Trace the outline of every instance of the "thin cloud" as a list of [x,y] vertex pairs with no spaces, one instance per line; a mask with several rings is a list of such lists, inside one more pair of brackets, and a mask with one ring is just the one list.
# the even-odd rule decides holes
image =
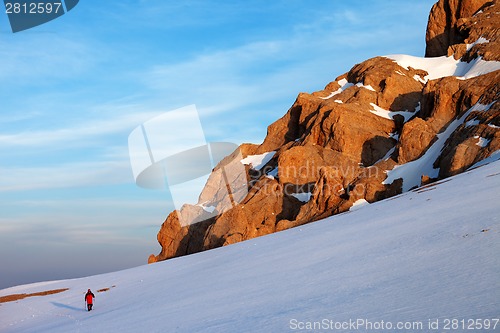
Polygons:
[[30,34],[23,35],[21,38],[18,34],[5,37],[8,42],[8,47],[3,46],[0,50],[0,57],[2,60],[2,66],[0,66],[0,80],[6,82],[15,83],[20,81],[29,83],[29,81],[34,79],[49,80],[53,78],[69,78],[86,72],[98,62],[95,51],[96,47],[88,43],[66,38],[62,38],[59,34],[48,33],[34,35]]
[[1,124],[5,125],[33,119],[40,115],[40,113],[38,112],[28,112],[30,113],[16,114],[12,114],[0,115],[0,124]]
[[64,164],[47,167],[16,167],[2,168],[0,174],[0,192],[38,190],[45,189],[64,188],[98,186],[129,183],[133,182],[129,161],[105,161],[103,162],[93,162],[71,163]]
[[[55,199],[19,200],[13,203],[10,203],[9,206],[16,206],[28,208],[34,208],[39,207],[51,209],[55,208],[61,210],[61,209],[74,211],[75,210],[85,210],[90,211],[94,209],[100,213],[107,211],[114,212],[115,209],[120,209],[124,207],[136,209],[140,208],[146,211],[150,209],[160,210],[165,210],[165,204],[169,202],[168,197],[166,195],[163,200],[153,199],[150,198],[133,200],[129,198],[123,199],[109,198],[87,199],[77,198],[79,199]],[[0,219],[0,224],[4,223],[2,219]],[[2,207],[1,202],[0,207]]]
[[[144,239],[141,235],[135,235],[138,229],[144,228],[136,226],[132,227],[127,227],[115,225],[84,223],[84,221],[76,222],[72,222],[70,217],[68,216],[65,223],[58,223],[50,222],[42,224],[40,223],[19,223],[8,226],[0,224],[0,229],[2,232],[0,239],[16,240],[16,244],[20,245],[27,244],[33,245],[38,243],[42,246],[61,244],[71,244],[75,245],[80,244],[102,244],[110,246],[117,245],[138,244],[150,245],[154,243],[153,241]],[[57,217],[61,219],[62,215]]]
[[[282,39],[272,39],[256,41],[223,50],[208,51],[180,62],[155,66],[145,73],[141,73],[142,80],[147,87],[169,95],[176,101],[180,100],[200,102],[214,110],[234,110],[243,107],[280,99],[288,92],[295,90],[299,81],[309,88],[309,82],[324,80],[324,85],[354,65],[353,61],[365,59],[367,55],[378,55],[370,52],[371,46],[376,45],[380,48],[387,44],[387,54],[395,51],[391,47],[394,43],[405,44],[408,37],[407,30],[396,33],[387,31],[383,27],[367,29],[366,24],[359,28],[353,23],[366,19],[367,13],[356,13],[345,11],[341,14],[344,21],[352,21],[349,25],[336,24],[325,12],[317,21],[306,26],[298,24],[292,35]],[[227,104],[227,100],[234,101],[232,109],[216,106]],[[327,79],[325,72],[331,73]],[[423,29],[419,34],[424,37]],[[343,56],[352,53],[352,57]]]
[[84,122],[75,121],[75,123],[63,128],[57,128],[35,131],[28,131],[11,134],[4,134],[0,135],[0,149],[15,146],[27,146],[36,147],[54,145],[65,147],[70,143],[79,142],[85,144],[86,140],[95,140],[96,138],[131,130],[145,121],[165,111],[162,110],[152,111],[141,111],[138,106],[135,110],[133,106],[128,106],[129,113],[105,119],[95,119]]

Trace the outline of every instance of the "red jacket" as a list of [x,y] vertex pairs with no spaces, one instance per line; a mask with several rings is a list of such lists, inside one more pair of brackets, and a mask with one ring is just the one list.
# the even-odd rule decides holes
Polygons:
[[93,302],[93,298],[95,298],[94,294],[91,292],[87,292],[85,296],[86,303],[88,304],[92,304]]

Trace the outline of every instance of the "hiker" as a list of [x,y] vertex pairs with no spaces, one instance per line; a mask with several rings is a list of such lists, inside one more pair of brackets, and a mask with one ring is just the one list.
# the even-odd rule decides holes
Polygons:
[[87,293],[85,295],[85,299],[87,306],[88,311],[91,311],[92,309],[93,304],[93,300],[95,297],[93,293],[92,293],[90,289],[88,289]]

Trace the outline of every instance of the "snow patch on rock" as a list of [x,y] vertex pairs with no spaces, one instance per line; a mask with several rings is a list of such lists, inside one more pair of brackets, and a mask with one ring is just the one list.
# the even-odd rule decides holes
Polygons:
[[276,152],[274,150],[273,152],[269,152],[257,155],[250,155],[245,158],[241,160],[241,163],[245,165],[249,165],[255,170],[259,170],[263,167],[272,159]]
[[478,44],[482,44],[489,43],[490,41],[483,37],[481,37],[473,43],[471,44],[466,44],[466,50],[469,51],[470,51],[471,48]]
[[478,139],[478,143],[477,141],[476,145],[482,148],[487,147],[491,140],[478,136],[474,136],[475,139]]
[[354,211],[359,209],[370,204],[369,202],[364,199],[359,199],[350,207],[349,211]]
[[300,201],[305,203],[309,201],[312,195],[312,193],[310,192],[302,192],[300,193],[292,193],[291,195]]
[[422,79],[420,76],[413,77],[417,80],[420,80],[424,83],[429,80],[433,80],[445,77],[454,76],[460,79],[468,79],[489,73],[500,69],[500,61],[486,61],[479,57],[468,63],[453,59],[453,56],[448,57],[446,56],[426,58],[400,54],[398,55],[389,55],[385,57],[394,61],[400,66],[409,70],[410,66],[411,68],[424,70],[429,74]]
[[393,120],[396,115],[400,115],[404,117],[404,122],[407,122],[411,117],[415,115],[415,112],[405,111],[392,111],[386,110],[380,107],[373,103],[369,103],[372,107],[374,109],[369,111],[374,114],[375,114],[380,117],[388,119]]

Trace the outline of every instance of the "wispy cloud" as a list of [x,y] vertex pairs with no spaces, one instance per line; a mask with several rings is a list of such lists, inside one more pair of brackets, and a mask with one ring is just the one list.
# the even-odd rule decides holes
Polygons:
[[158,226],[166,217],[169,211],[168,200],[160,200],[158,195],[156,199],[140,200],[109,198],[90,199],[82,198],[26,200],[20,200],[10,204],[6,208],[7,203],[0,204],[0,208],[3,212],[0,218],[0,239],[16,240],[18,245],[25,242],[37,242],[46,244],[107,244],[111,246],[143,243],[148,244],[153,248],[156,242],[155,237]]
[[[179,62],[156,65],[140,75],[140,79],[147,88],[169,98],[172,103],[195,103],[211,127],[207,132],[214,134],[218,132],[217,126],[224,129],[230,128],[240,134],[236,141],[262,141],[267,125],[284,114],[293,101],[298,92],[319,90],[336,77],[342,74],[358,61],[373,55],[368,50],[370,45],[376,43],[384,43],[384,38],[377,35],[376,29],[368,30],[351,30],[347,27],[334,24],[324,12],[322,18],[306,26],[299,25],[283,38],[268,38],[214,51],[208,50]],[[256,136],[253,130],[259,123],[263,127]],[[354,13],[349,19],[355,20]]]
[[[17,221],[8,224],[0,222],[1,239],[7,239],[11,240],[15,239],[18,245],[24,245],[28,244],[31,246],[38,243],[41,247],[56,244],[71,244],[75,245],[84,244],[106,244],[110,246],[133,244],[148,244],[153,247],[154,242],[143,237],[144,232],[139,233],[136,231],[146,228],[138,225],[133,226],[99,223],[101,224],[95,224],[82,221],[76,221],[72,220],[71,216],[58,216],[58,219],[66,218],[66,223],[56,223],[49,221],[43,221],[46,223],[24,223]],[[152,231],[147,232],[154,233]]]
[[[358,61],[376,55],[371,49],[375,44],[379,49],[386,47],[387,53],[394,52],[394,44],[405,44],[408,37],[407,31],[393,32],[379,26],[372,27],[369,23],[371,13],[354,11],[345,9],[340,13],[317,13],[318,17],[311,23],[298,23],[287,36],[266,38],[215,51],[206,50],[182,61],[155,66],[145,73],[141,73],[142,80],[147,87],[169,95],[177,103],[180,99],[200,101],[205,106],[218,111],[233,110],[243,107],[280,99],[291,91],[299,92],[298,87],[311,88],[311,82],[325,85],[336,77],[346,71]],[[423,29],[419,34],[424,37]]]
[[96,138],[113,134],[129,131],[143,122],[165,111],[166,110],[144,110],[144,107],[137,105],[109,106],[118,109],[125,113],[105,118],[95,118],[84,121],[76,120],[65,127],[53,128],[41,130],[26,131],[10,134],[0,134],[0,149],[15,146],[29,146],[36,147],[52,145],[62,147],[79,142],[82,146],[89,142],[95,142]]
[[[9,206],[32,208],[37,208],[57,209],[69,212],[80,211],[95,212],[101,214],[108,211],[111,215],[117,209],[123,209],[124,206],[130,209],[140,208],[145,211],[158,210],[165,211],[165,205],[169,198],[165,196],[162,200],[157,199],[143,198],[135,200],[128,198],[123,199],[113,198],[102,198],[90,199],[86,198],[68,199],[55,199],[19,200],[13,203],[10,203]],[[0,218],[0,224],[5,223],[5,221]],[[2,203],[0,207],[4,206]]]
[[21,82],[28,83],[34,79],[46,81],[56,78],[70,78],[84,73],[97,63],[96,51],[96,47],[87,41],[83,41],[67,38],[63,38],[60,34],[50,33],[43,33],[41,34],[20,34],[4,36],[0,49],[0,57],[2,60],[2,66],[0,66],[0,80],[7,82],[11,84]]
[[38,112],[29,112],[31,113],[15,114],[8,114],[0,115],[0,124],[4,125],[9,124],[15,123],[17,122],[29,120],[35,118],[41,114]]
[[103,161],[101,162],[77,162],[45,167],[36,166],[30,167],[4,167],[0,169],[0,192],[15,191],[21,191],[47,189],[81,187],[98,186],[129,183],[133,182],[129,161]]

